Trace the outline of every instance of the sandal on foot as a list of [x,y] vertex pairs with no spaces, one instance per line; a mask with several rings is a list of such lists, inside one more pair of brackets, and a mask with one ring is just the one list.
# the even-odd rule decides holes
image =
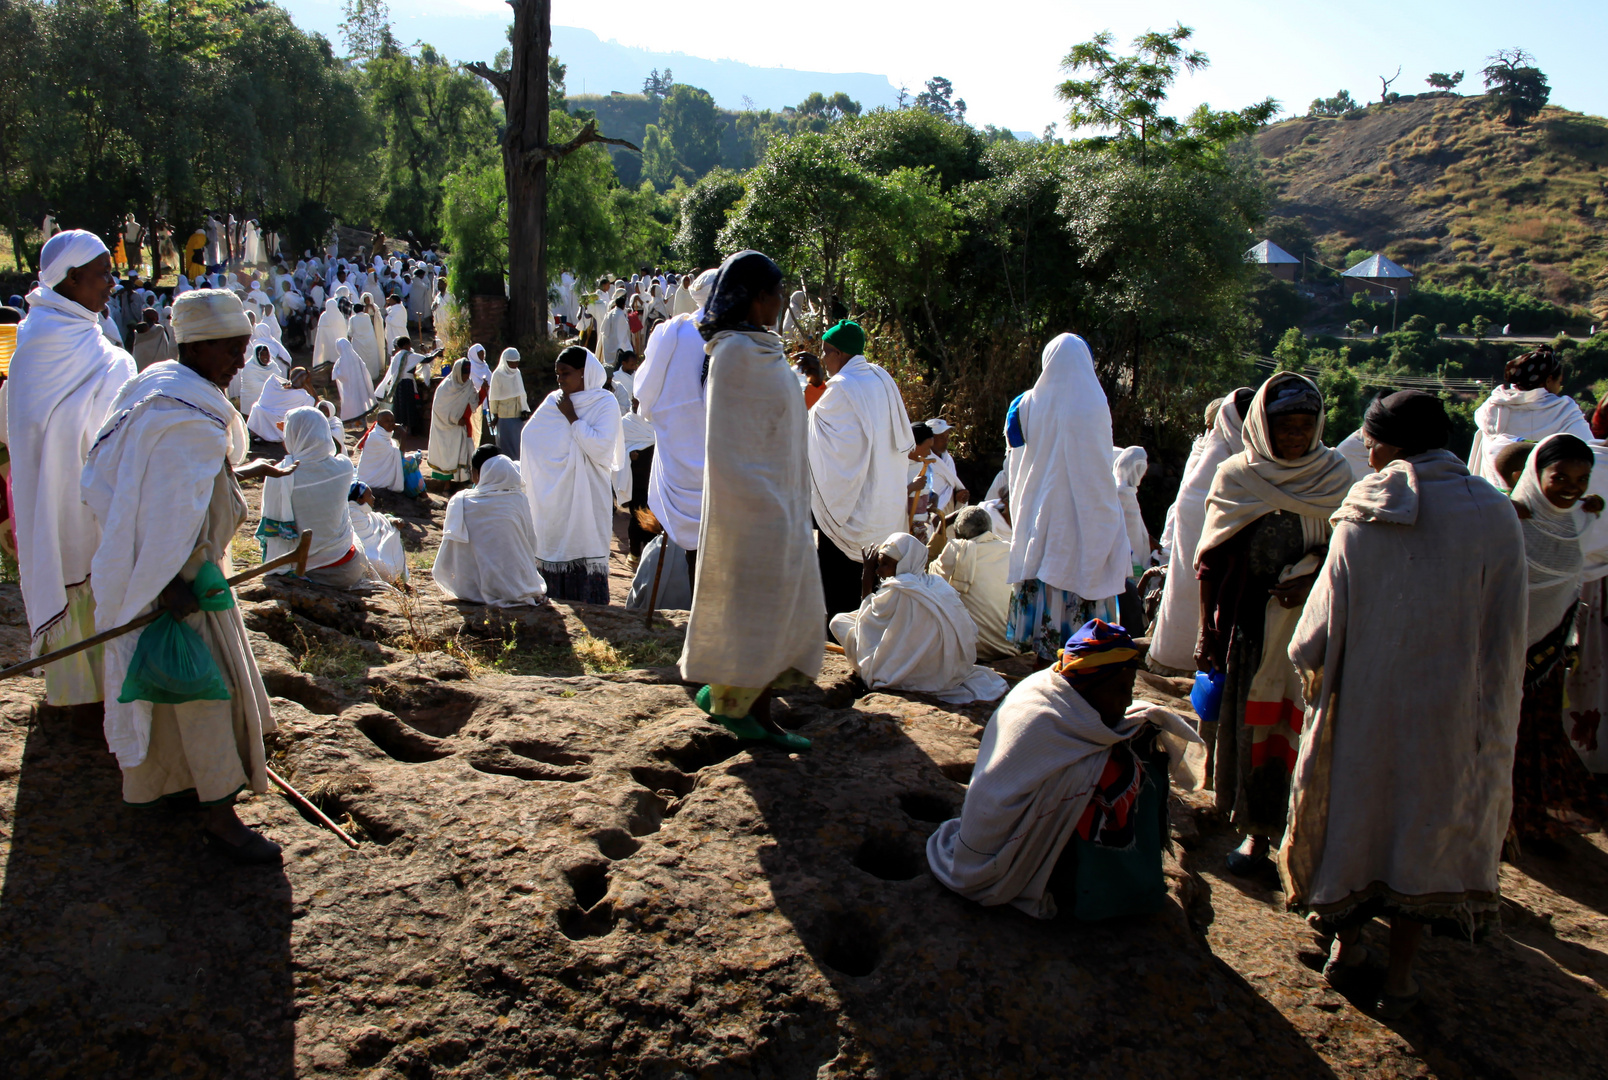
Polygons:
[[1336,956],[1331,956],[1326,962],[1322,970],[1323,977],[1330,986],[1338,989],[1344,984],[1355,979],[1364,972],[1381,970],[1371,950],[1365,945],[1359,945],[1355,947],[1360,958],[1353,962],[1341,963]]
[[1406,995],[1393,995],[1386,993],[1381,994],[1376,1007],[1377,1014],[1386,1020],[1400,1020],[1419,1003],[1421,992],[1421,986]]
[[812,743],[809,738],[782,729],[766,730],[765,737],[772,743],[788,750],[797,751],[805,751],[811,749]]
[[238,865],[274,865],[282,862],[281,846],[252,830],[251,839],[237,846],[210,831],[205,834],[207,846],[213,851],[223,855]]
[[1254,875],[1270,862],[1267,855],[1247,855],[1237,850],[1229,851],[1225,859],[1225,863],[1228,870],[1237,876],[1245,877]]
[[725,728],[740,739],[747,741],[763,741],[769,733],[751,716],[740,718],[734,718],[711,714],[709,719]]

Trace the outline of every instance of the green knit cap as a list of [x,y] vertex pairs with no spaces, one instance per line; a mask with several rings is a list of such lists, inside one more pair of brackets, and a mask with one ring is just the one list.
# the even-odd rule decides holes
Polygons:
[[839,322],[824,333],[822,339],[824,344],[829,344],[851,357],[862,354],[865,346],[865,333],[858,323],[851,320],[844,320]]

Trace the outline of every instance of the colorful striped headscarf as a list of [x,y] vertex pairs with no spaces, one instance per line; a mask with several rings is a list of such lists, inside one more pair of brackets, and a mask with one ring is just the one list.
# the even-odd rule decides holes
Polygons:
[[1077,689],[1089,685],[1113,671],[1138,667],[1138,650],[1125,628],[1094,618],[1072,634],[1067,642],[1060,660],[1054,669]]

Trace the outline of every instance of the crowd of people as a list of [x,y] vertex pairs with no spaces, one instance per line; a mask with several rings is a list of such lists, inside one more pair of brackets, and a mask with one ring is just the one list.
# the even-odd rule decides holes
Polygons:
[[[738,737],[803,752],[811,741],[781,724],[772,700],[819,675],[827,649],[839,652],[868,688],[931,694],[948,703],[996,702],[962,811],[929,841],[933,873],[959,894],[1049,918],[1071,872],[1080,917],[1159,905],[1168,784],[1207,786],[1243,841],[1228,859],[1235,874],[1277,866],[1289,900],[1335,941],[1325,974],[1338,984],[1369,964],[1358,928],[1378,915],[1393,923],[1381,1009],[1400,1014],[1417,999],[1410,966],[1423,926],[1440,922],[1472,935],[1497,912],[1499,857],[1552,850],[1574,830],[1608,816],[1594,771],[1608,768],[1599,733],[1608,698],[1608,534],[1601,528],[1608,415],[1587,416],[1561,392],[1561,361],[1546,347],[1514,360],[1481,410],[1469,459],[1451,454],[1444,403],[1417,390],[1379,396],[1358,431],[1329,446],[1322,392],[1305,376],[1284,371],[1211,402],[1160,536],[1151,536],[1137,498],[1149,464],[1144,448],[1113,446],[1111,414],[1086,341],[1066,332],[1044,344],[1040,375],[1008,408],[1003,466],[975,500],[950,450],[951,420],[911,421],[896,380],[866,356],[866,332],[846,317],[821,328],[816,305],[764,254],[745,250],[698,274],[639,273],[581,292],[567,273],[557,287],[555,389],[532,405],[520,352],[443,359],[442,323],[453,317],[435,259],[308,257],[257,275],[209,265],[158,305],[142,292],[119,317],[113,255],[94,234],[69,230],[46,243],[4,391],[16,549],[36,656],[160,608],[191,633],[228,691],[223,697],[128,690],[155,671],[144,631],[44,666],[50,705],[104,707],[131,805],[189,796],[208,809],[211,842],[240,861],[272,861],[278,847],[242,826],[229,807],[240,789],[263,790],[261,735],[274,721],[227,589],[201,589],[229,571],[229,540],[247,517],[239,480],[264,480],[257,534],[265,562],[312,536],[304,576],[338,590],[397,586],[408,574],[395,528],[374,509],[376,493],[450,492],[432,580],[452,601],[493,606],[610,602],[609,569],[619,515],[629,515],[630,606],[690,608],[681,667],[701,711]],[[281,309],[314,310],[311,368],[328,364],[335,398],[321,399],[282,341]],[[1195,720],[1133,699],[1143,666],[1197,681]],[[1140,582],[1160,582],[1147,627]],[[1011,686],[994,661],[1030,673]]]

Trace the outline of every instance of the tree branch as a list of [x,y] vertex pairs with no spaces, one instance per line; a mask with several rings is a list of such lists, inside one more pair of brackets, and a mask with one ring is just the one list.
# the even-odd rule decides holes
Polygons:
[[533,167],[539,163],[550,161],[558,161],[590,143],[597,143],[621,146],[641,154],[641,148],[626,140],[602,136],[598,133],[595,121],[587,121],[583,128],[575,137],[564,143],[527,151],[525,157],[526,164]]
[[491,83],[506,104],[510,90],[510,73],[501,73],[494,70],[482,62],[473,62],[461,65],[463,69]]

